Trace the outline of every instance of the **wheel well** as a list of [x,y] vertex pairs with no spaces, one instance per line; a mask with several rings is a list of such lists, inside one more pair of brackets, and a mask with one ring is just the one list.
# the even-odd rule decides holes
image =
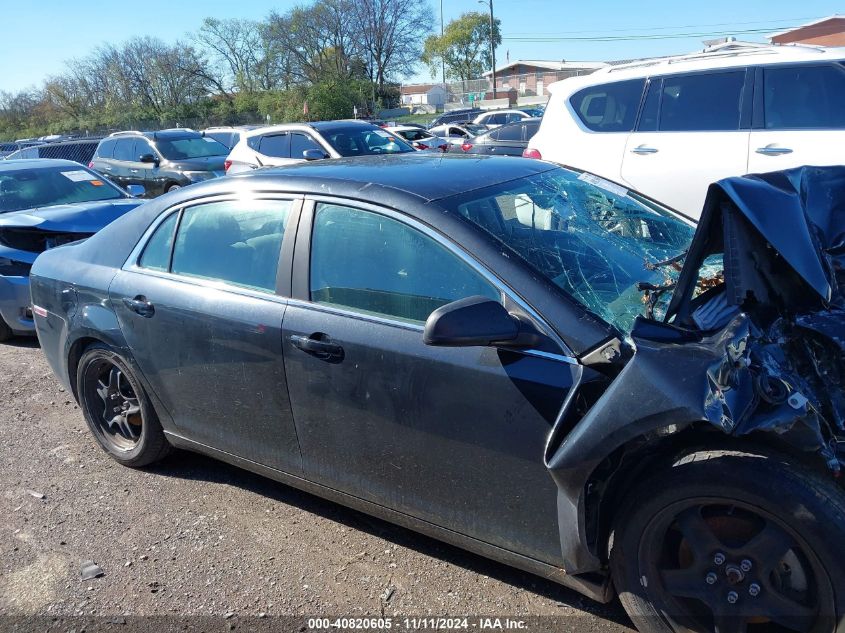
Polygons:
[[78,402],[78,397],[76,379],[77,368],[82,355],[89,346],[96,343],[105,343],[99,339],[92,337],[83,337],[74,342],[69,350],[67,367],[68,371],[68,380],[74,397]]
[[779,455],[789,462],[796,463],[827,476],[831,474],[817,454],[801,451],[772,433],[763,432],[740,438],[727,435],[706,423],[691,425],[679,432],[659,439],[640,437],[615,450],[595,472],[603,471],[607,476],[591,479],[587,491],[586,515],[590,545],[604,564],[608,561],[611,535],[618,511],[623,505],[624,498],[646,478],[657,470],[667,470],[684,456],[703,451],[729,450],[762,455]]

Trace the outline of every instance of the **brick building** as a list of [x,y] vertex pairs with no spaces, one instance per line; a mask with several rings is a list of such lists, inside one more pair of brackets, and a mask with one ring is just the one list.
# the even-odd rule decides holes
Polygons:
[[796,43],[835,47],[845,46],[845,16],[833,15],[795,28],[772,34],[769,38],[772,44],[785,44]]

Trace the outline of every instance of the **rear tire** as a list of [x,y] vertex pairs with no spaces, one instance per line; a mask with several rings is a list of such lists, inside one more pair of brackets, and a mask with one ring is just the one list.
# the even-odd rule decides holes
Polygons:
[[645,481],[629,496],[616,517],[610,561],[613,580],[623,606],[639,630],[645,633],[696,632],[738,633],[804,631],[810,633],[832,633],[845,610],[845,492],[830,478],[811,471],[791,460],[774,456],[722,451],[694,453]]
[[0,342],[6,342],[12,339],[14,335],[13,331],[3,319],[4,318],[0,317]]
[[130,467],[142,467],[158,461],[172,451],[150,401],[128,362],[112,349],[104,344],[96,343],[87,348],[79,360],[76,377],[76,388],[80,405],[89,428],[101,447],[117,462]]

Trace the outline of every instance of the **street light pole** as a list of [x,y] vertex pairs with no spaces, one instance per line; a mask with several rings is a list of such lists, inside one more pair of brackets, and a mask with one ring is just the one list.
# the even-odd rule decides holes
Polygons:
[[495,40],[494,33],[494,25],[493,0],[478,0],[479,3],[485,4],[485,3],[489,4],[490,37],[490,43],[492,67],[493,99],[497,99],[496,76]]
[[[440,0],[440,11],[441,33],[441,39],[444,34],[444,23],[443,4],[443,0]],[[445,86],[445,58],[441,57],[442,73],[442,82]]]

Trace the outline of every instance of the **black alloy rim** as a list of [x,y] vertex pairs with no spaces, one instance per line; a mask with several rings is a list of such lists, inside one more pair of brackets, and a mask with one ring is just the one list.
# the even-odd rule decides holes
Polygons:
[[740,502],[721,499],[689,499],[669,506],[656,515],[643,533],[639,546],[640,580],[655,607],[679,631],[730,633],[829,633],[833,628],[835,608],[831,582],[817,557],[803,539],[766,511]]
[[143,427],[143,418],[139,401],[136,393],[124,371],[117,364],[105,359],[101,359],[90,364],[86,369],[85,377],[86,393],[86,404],[88,411],[100,434],[114,449],[125,452],[134,449],[140,441]]

